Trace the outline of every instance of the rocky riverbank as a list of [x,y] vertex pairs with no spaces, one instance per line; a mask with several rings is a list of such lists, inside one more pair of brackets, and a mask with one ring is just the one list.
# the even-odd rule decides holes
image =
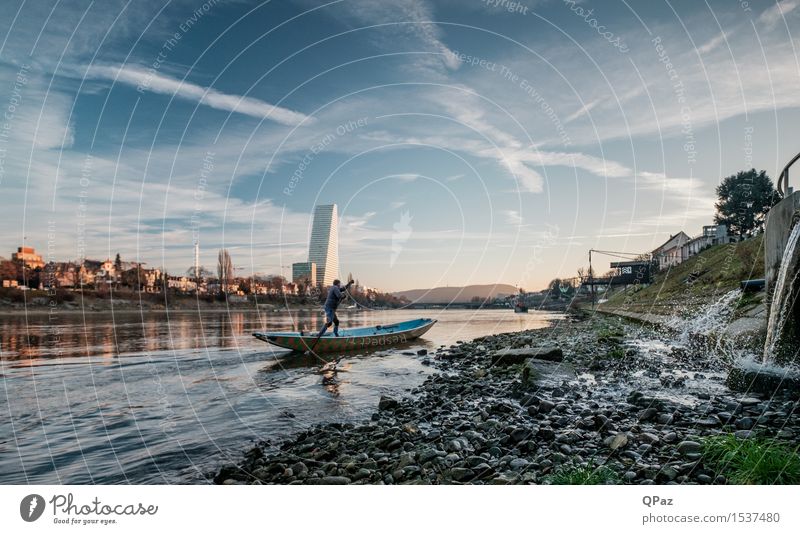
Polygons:
[[[222,467],[213,479],[218,484],[255,483],[300,484],[474,484],[552,483],[703,484],[750,481],[712,461],[711,445],[719,446],[726,439],[763,444],[765,439],[792,442],[800,435],[797,401],[788,396],[764,398],[732,392],[724,386],[727,367],[724,357],[713,356],[702,345],[684,346],[672,345],[663,333],[615,317],[573,316],[548,328],[486,337],[417,356],[439,370],[404,399],[382,398],[371,420],[362,424],[329,424],[310,428],[279,444],[263,444],[248,451],[239,464]],[[787,460],[795,468],[796,453]]]

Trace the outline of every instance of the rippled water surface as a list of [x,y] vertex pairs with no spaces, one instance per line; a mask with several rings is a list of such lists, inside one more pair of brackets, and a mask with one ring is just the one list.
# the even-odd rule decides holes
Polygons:
[[222,461],[238,459],[249,442],[280,439],[311,424],[326,421],[359,421],[369,417],[382,393],[401,395],[422,382],[431,369],[421,363],[425,357],[407,354],[489,334],[544,327],[560,316],[544,313],[517,314],[504,310],[430,310],[342,313],[343,328],[395,322],[425,316],[440,322],[421,339],[402,347],[370,353],[349,353],[334,367],[313,357],[290,355],[251,337],[255,330],[318,329],[319,313],[199,312],[78,314],[0,316],[0,376],[3,388],[0,394],[0,483],[175,483],[202,482]]

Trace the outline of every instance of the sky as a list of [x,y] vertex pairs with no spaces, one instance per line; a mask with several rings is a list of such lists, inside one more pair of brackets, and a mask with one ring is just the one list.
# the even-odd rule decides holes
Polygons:
[[573,277],[591,249],[639,253],[652,250],[681,230],[693,236],[713,221],[716,185],[725,177],[747,168],[765,169],[772,178],[800,148],[800,0],[696,1],[449,0],[123,1],[6,0],[0,26],[0,256],[7,257],[20,245],[34,246],[48,261],[120,257],[180,274],[192,266],[194,241],[200,241],[201,264],[214,271],[218,249],[227,247],[240,274],[291,274],[291,263],[305,260],[314,204],[338,204],[340,275],[351,273],[364,284],[391,291],[449,285],[507,283],[535,291],[554,277]]

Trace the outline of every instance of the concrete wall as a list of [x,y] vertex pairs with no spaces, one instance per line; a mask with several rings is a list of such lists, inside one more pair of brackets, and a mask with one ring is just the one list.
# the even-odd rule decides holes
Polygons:
[[796,191],[771,208],[766,219],[764,242],[765,256],[765,274],[767,294],[771,295],[772,286],[778,274],[782,257],[791,231],[791,224],[793,216],[800,208],[800,191]]

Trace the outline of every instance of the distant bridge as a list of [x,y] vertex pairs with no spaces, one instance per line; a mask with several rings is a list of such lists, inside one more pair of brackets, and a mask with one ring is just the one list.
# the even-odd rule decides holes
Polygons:
[[491,304],[486,304],[482,302],[473,302],[416,302],[402,306],[406,309],[507,309],[511,310],[511,307]]

